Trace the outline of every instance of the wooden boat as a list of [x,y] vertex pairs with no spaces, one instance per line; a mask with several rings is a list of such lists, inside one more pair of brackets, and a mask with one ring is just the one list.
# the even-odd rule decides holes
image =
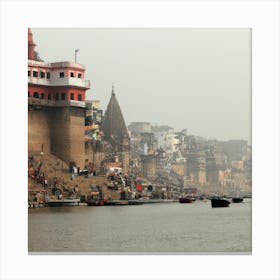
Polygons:
[[239,203],[243,202],[243,198],[241,197],[233,197],[232,200],[233,203]]
[[211,205],[213,208],[222,207],[229,207],[230,201],[227,199],[218,197],[216,198],[212,198],[211,201]]
[[53,200],[53,199],[48,201],[46,204],[50,207],[54,207],[67,206],[78,206],[80,201],[80,198],[76,198],[78,199],[69,199]]
[[143,201],[135,200],[128,200],[128,205],[142,205],[143,203]]
[[86,202],[88,206],[104,206],[104,201],[102,200],[90,200],[92,201],[88,201]]
[[91,194],[87,196],[86,201],[87,205],[90,206],[104,206],[104,200],[100,198],[100,196],[99,192],[91,192]]
[[130,204],[128,202],[128,200],[106,200],[108,201],[104,201],[104,205],[107,206],[121,206]]
[[182,203],[193,203],[196,199],[193,197],[181,197],[180,199],[179,197],[179,202]]

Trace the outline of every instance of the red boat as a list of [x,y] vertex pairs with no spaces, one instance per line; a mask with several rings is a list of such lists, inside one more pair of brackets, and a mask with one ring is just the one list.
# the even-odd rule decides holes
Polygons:
[[195,200],[195,198],[191,197],[181,197],[183,198],[179,198],[179,202],[182,203],[193,203]]

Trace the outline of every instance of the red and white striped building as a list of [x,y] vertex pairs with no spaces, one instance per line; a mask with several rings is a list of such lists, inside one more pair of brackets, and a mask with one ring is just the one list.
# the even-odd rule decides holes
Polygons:
[[90,81],[84,79],[85,75],[85,69],[84,65],[72,62],[62,62],[48,63],[36,60],[35,46],[31,29],[28,27],[28,97],[42,100],[46,100],[45,104],[60,106],[65,106],[65,105],[81,107],[85,107],[84,101],[86,92],[90,87]]

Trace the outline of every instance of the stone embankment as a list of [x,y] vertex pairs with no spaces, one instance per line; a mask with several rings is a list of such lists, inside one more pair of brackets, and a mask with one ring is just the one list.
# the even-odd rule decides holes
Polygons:
[[[118,192],[114,192],[106,187],[112,185],[112,182],[108,180],[107,175],[99,176],[89,176],[87,177],[82,175],[76,176],[71,181],[68,164],[64,162],[55,156],[50,154],[46,154],[42,156],[37,154],[29,154],[28,181],[28,185],[29,197],[36,192],[42,192],[47,190],[48,194],[52,195],[51,191],[53,186],[56,185],[57,188],[62,191],[62,195],[65,197],[69,197],[71,193],[74,195],[77,193],[81,196],[86,196],[97,186],[101,187],[103,192],[104,197],[112,198],[118,199],[119,194]],[[34,177],[35,170],[40,167],[39,175],[39,179]],[[44,187],[43,180],[47,180],[48,188]],[[42,180],[40,180],[40,176],[42,176]]]

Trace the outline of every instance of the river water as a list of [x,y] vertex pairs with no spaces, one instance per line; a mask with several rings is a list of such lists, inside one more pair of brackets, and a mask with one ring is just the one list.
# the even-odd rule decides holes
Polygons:
[[251,253],[252,244],[251,239],[251,200],[246,200],[242,203],[233,203],[227,208],[211,208],[211,201],[197,201],[191,204],[170,203],[137,205],[133,206],[117,206],[95,207],[81,206],[73,207],[33,208],[28,210],[28,244],[29,252],[74,252],[78,253],[83,252],[101,253],[120,252],[130,253],[134,252],[145,253]]

